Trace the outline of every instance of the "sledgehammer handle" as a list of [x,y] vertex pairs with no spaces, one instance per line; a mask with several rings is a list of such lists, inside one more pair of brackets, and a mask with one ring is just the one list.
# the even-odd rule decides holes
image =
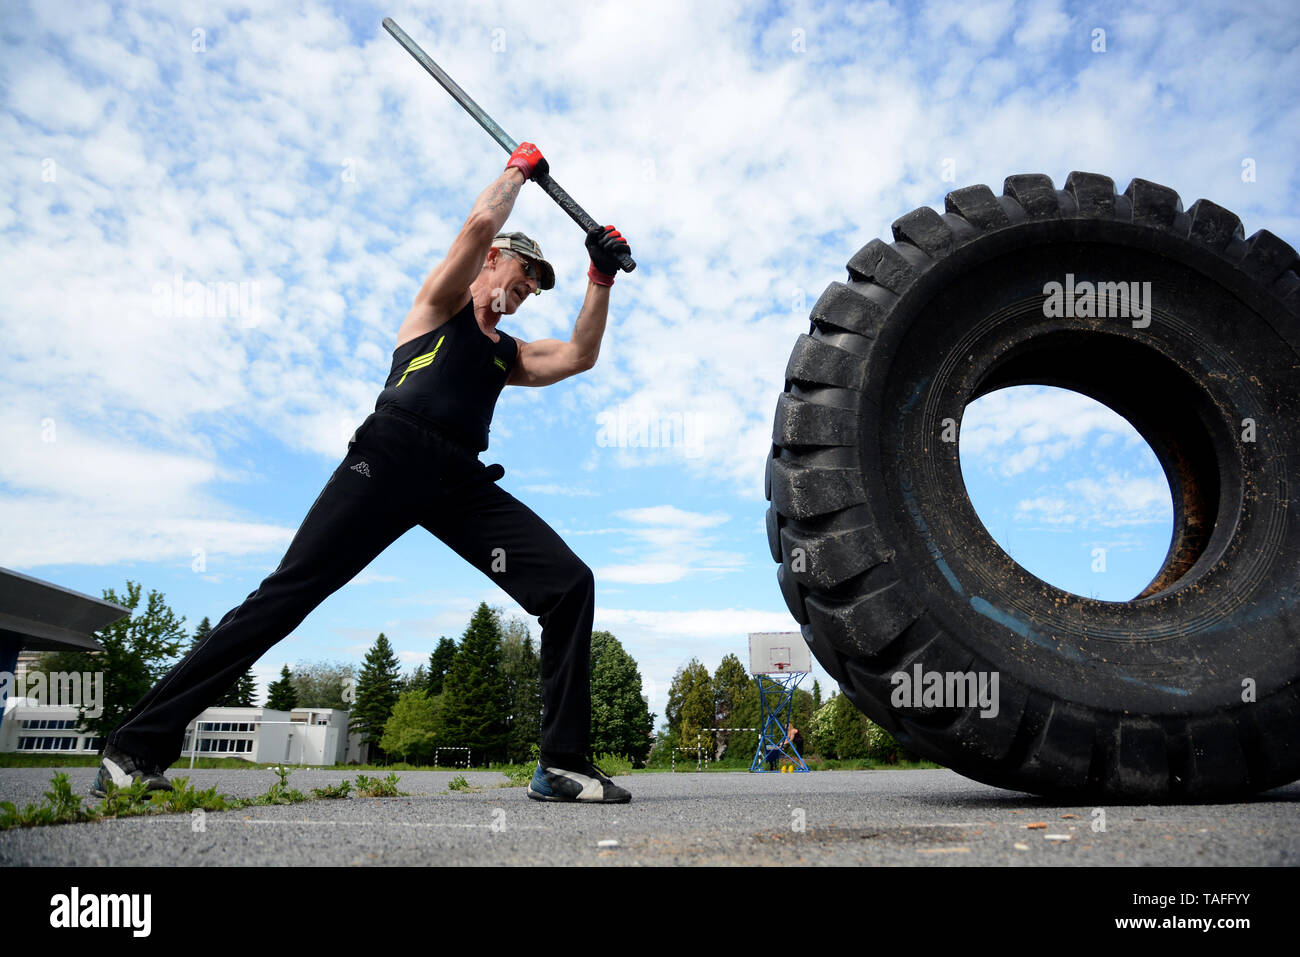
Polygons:
[[[390,18],[382,20],[383,26],[489,134],[508,153],[512,153],[519,145],[487,113]],[[571,218],[586,232],[599,225],[567,192],[546,173],[535,173],[532,178],[557,204]],[[637,263],[625,253],[620,259],[620,267],[627,272],[634,270]]]

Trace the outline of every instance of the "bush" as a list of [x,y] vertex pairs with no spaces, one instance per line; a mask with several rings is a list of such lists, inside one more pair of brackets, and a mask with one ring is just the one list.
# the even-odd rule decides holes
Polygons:
[[605,774],[611,777],[630,774],[633,768],[633,761],[630,757],[608,753],[603,753],[596,756],[594,762]]

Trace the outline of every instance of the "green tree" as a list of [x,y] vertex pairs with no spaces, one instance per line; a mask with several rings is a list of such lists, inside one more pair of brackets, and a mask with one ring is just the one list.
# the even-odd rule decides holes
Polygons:
[[352,664],[340,661],[330,662],[308,662],[300,661],[295,664],[292,680],[297,697],[297,706],[305,708],[322,708],[349,710],[350,705],[345,699],[345,688],[354,678],[355,669]]
[[397,701],[399,672],[397,659],[386,636],[380,633],[365,658],[356,683],[355,696],[349,715],[349,730],[360,735],[364,743],[374,745],[382,751],[381,742],[385,726]]
[[130,609],[132,615],[114,622],[94,634],[105,651],[90,653],[60,653],[42,658],[42,665],[51,673],[59,671],[103,672],[102,714],[95,718],[88,717],[86,706],[79,710],[79,720],[82,731],[103,739],[115,728],[173,664],[185,638],[184,621],[167,606],[163,595],[155,590],[149,592],[144,608],[140,609],[142,585],[128,579],[125,594],[120,596],[112,589],[104,589],[103,599]]
[[423,688],[413,688],[400,695],[385,726],[379,746],[385,753],[398,755],[404,761],[427,762],[431,761],[439,725],[437,700],[429,697]]
[[[752,679],[747,681],[744,687],[736,693],[728,727],[737,728],[757,728],[761,726],[761,703],[757,683]],[[726,735],[724,757],[751,761],[757,749],[759,736],[758,731],[735,731]]]
[[269,710],[286,711],[292,711],[297,705],[297,695],[294,687],[290,670],[287,664],[282,666],[281,678],[268,686],[268,696],[266,706]]
[[609,753],[625,755],[638,763],[644,762],[649,752],[654,721],[642,692],[642,679],[634,659],[629,655],[615,636],[607,631],[594,631],[592,635],[590,672],[592,705],[590,747],[594,754]]
[[819,682],[815,679],[813,683],[812,693],[813,701],[813,706],[814,712],[822,706],[823,702]]
[[711,751],[713,746],[712,732],[700,733],[714,724],[715,703],[711,679],[707,668],[693,657],[688,664],[677,671],[669,690],[666,711],[670,730],[682,747],[694,747],[698,742]]
[[502,649],[502,667],[506,680],[509,702],[509,729],[507,743],[507,760],[516,763],[527,761],[531,753],[531,748],[539,743],[542,706],[540,671],[540,660],[534,648],[527,623],[514,616],[503,628]]
[[445,677],[451,666],[456,654],[457,647],[455,642],[443,635],[431,655],[427,672],[428,685],[427,689],[431,698],[442,694]]
[[[748,688],[753,684],[739,658],[732,652],[723,657],[714,675],[712,683],[715,703],[715,716],[714,725],[719,728],[753,726],[738,724],[733,718],[737,705],[740,704]],[[718,751],[732,752],[731,734],[718,734]]]
[[501,636],[497,617],[486,603],[480,603],[462,637],[454,660],[444,682],[443,701],[443,717],[444,737],[439,744],[468,747],[486,763],[503,759],[506,752],[509,733],[508,717],[510,705],[509,692],[501,661]]

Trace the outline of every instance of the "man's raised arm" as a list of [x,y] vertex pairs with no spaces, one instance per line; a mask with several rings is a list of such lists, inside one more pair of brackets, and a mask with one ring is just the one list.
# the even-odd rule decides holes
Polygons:
[[545,386],[592,368],[597,360],[606,325],[611,288],[618,270],[620,253],[630,254],[630,247],[620,233],[612,226],[592,228],[586,242],[591,257],[587,291],[570,340],[543,339],[530,342],[519,341],[517,360],[512,369],[506,384],[524,386]]
[[444,320],[463,305],[470,285],[480,270],[491,243],[510,215],[522,185],[536,170],[547,171],[548,165],[535,145],[522,142],[512,155],[504,172],[479,195],[465,223],[452,243],[444,260],[433,268],[417,294],[414,305],[418,308],[431,308]]

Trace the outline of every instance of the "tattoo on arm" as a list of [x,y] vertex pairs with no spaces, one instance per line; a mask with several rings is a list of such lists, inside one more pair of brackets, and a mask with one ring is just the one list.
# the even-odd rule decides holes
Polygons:
[[513,203],[521,185],[520,183],[497,183],[486,204],[488,209],[498,210]]

